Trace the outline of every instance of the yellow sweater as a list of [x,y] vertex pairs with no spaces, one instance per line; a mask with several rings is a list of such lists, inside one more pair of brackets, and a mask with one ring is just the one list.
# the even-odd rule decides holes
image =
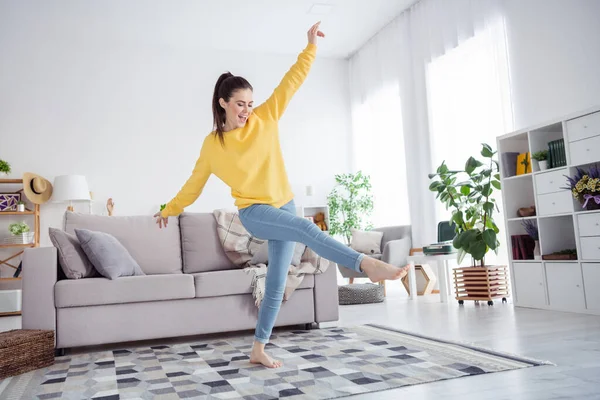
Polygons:
[[218,138],[213,132],[205,138],[199,156],[192,174],[176,196],[169,202],[161,213],[163,217],[176,216],[183,212],[184,208],[192,204],[200,195],[210,175],[214,174],[231,188],[231,193],[235,200],[235,205],[240,209],[256,204],[268,204],[279,208],[294,198],[288,179],[280,146],[278,122],[294,94],[303,83],[309,72],[316,55],[316,45],[309,43],[298,57],[297,61],[285,75],[271,96],[262,104],[254,109],[244,127],[225,132],[225,147],[222,146]]

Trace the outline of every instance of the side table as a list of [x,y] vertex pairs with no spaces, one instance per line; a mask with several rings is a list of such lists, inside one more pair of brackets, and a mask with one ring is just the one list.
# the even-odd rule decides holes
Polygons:
[[415,264],[437,264],[440,293],[440,301],[443,303],[448,301],[449,289],[451,287],[450,276],[448,272],[448,261],[452,260],[456,260],[457,254],[452,252],[451,254],[433,255],[416,254],[408,256],[407,260],[409,263],[409,275],[410,299],[414,301],[417,297],[417,294]]

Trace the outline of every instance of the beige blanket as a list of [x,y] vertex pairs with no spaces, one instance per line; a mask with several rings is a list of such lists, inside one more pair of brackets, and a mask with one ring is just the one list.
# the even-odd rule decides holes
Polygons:
[[[251,235],[244,227],[239,218],[238,213],[224,210],[215,210],[213,213],[217,223],[217,229],[220,240],[226,255],[235,265],[242,266],[246,272],[253,275],[252,283],[253,295],[257,308],[261,304],[265,291],[265,280],[268,266],[264,264],[250,264],[253,257],[266,242]],[[323,274],[331,262],[319,256],[306,246],[298,265],[291,264],[289,268],[284,296],[284,301],[288,300],[294,291],[301,283],[305,274]]]

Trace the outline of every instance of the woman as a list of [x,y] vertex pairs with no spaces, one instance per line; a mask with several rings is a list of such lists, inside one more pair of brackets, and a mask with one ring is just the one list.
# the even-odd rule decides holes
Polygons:
[[240,220],[249,233],[268,242],[268,265],[265,286],[265,293],[259,311],[254,344],[249,361],[273,368],[282,366],[281,362],[270,358],[263,350],[270,337],[283,297],[288,269],[292,259],[295,242],[302,242],[323,257],[339,264],[365,273],[373,282],[398,279],[406,274],[407,267],[399,268],[360,254],[332,238],[307,220],[296,216],[293,195],[287,176],[280,147],[278,132],[278,122],[292,97],[306,78],[316,55],[317,37],[324,37],[317,22],[308,32],[308,44],[271,96],[265,103],[253,109],[253,89],[246,79],[227,73],[220,76],[215,86],[212,105],[215,130],[205,138],[199,157],[191,176],[177,195],[163,210],[155,215],[160,228],[168,226],[168,216],[176,216],[197,199],[210,175],[214,174],[229,186],[239,212]]

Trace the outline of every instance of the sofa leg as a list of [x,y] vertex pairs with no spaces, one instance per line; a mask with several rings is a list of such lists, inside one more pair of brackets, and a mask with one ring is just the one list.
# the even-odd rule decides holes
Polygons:
[[349,284],[353,284],[354,282],[354,278],[352,277],[350,278],[349,279]]
[[67,349],[63,348],[59,348],[61,349],[55,349],[55,357],[61,357],[65,355],[65,350]]
[[314,324],[310,323],[306,323],[305,326],[305,330],[312,330],[312,325]]

